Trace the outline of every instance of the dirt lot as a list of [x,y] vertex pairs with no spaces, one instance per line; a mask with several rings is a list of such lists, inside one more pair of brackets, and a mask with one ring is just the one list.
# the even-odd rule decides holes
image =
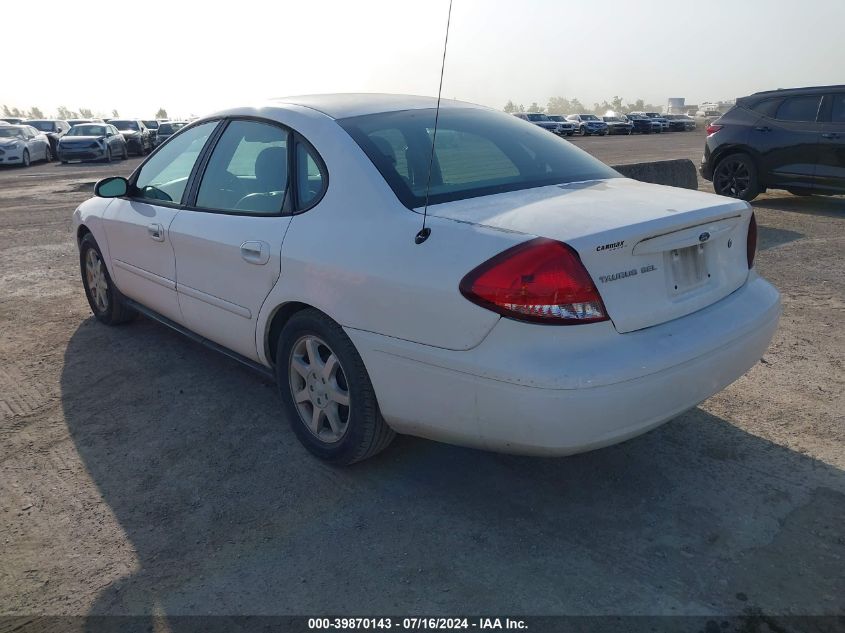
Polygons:
[[[845,614],[845,328],[845,198],[795,198],[775,191],[755,202],[761,240],[758,269],[783,292],[784,313],[780,329],[762,361],[731,387],[663,427],[622,445],[566,459],[537,459],[490,454],[404,437],[378,458],[345,470],[326,466],[307,455],[281,418],[274,387],[248,370],[146,319],[113,330],[94,322],[81,290],[76,249],[69,231],[71,210],[89,195],[90,182],[109,173],[128,173],[138,160],[112,165],[46,165],[0,170],[0,508],[0,614],[375,614],[379,613],[648,614]],[[701,156],[702,135],[680,133],[649,137],[574,139],[577,144],[610,163]]]

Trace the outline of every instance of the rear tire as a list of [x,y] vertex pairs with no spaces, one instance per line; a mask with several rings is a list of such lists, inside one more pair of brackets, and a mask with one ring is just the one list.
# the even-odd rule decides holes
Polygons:
[[747,201],[751,201],[761,192],[756,165],[750,156],[740,153],[735,153],[721,158],[714,169],[712,182],[716,193],[722,195]]
[[115,325],[129,321],[135,318],[137,312],[126,304],[124,297],[116,287],[110,277],[101,252],[93,234],[87,233],[80,242],[80,263],[83,285],[87,299],[94,315],[101,322],[108,325]]
[[276,379],[285,414],[300,442],[316,457],[336,464],[348,465],[371,457],[385,449],[396,435],[381,416],[373,387],[362,360],[350,339],[339,325],[315,309],[307,309],[293,315],[282,330],[276,350]]

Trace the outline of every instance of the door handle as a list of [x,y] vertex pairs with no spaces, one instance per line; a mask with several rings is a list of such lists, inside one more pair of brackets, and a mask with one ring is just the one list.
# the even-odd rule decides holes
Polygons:
[[262,241],[245,241],[240,247],[241,258],[249,263],[259,265],[264,265],[269,261],[270,253],[269,244]]
[[821,136],[826,139],[837,139],[841,136],[837,133],[823,133]]
[[758,126],[753,129],[756,131],[764,132],[768,132],[772,131],[770,127],[766,126]]
[[157,223],[152,224],[148,225],[148,233],[151,239],[155,241],[162,242],[164,241],[164,233],[162,225]]

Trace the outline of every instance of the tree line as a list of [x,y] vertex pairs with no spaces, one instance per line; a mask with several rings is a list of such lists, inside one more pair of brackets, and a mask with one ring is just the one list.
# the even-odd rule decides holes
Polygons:
[[[2,107],[3,116],[27,119],[37,119],[54,118],[62,120],[77,119],[103,118],[106,116],[101,112],[94,113],[90,108],[80,108],[77,110],[72,110],[64,106],[58,106],[54,117],[49,117],[38,107],[34,106],[28,110],[4,105]],[[160,107],[155,115],[154,119],[167,119],[168,115],[166,109]],[[118,118],[120,115],[116,108],[111,111],[111,118]]]
[[560,115],[569,114],[589,113],[603,115],[609,111],[620,113],[648,111],[660,111],[661,107],[650,103],[646,103],[641,99],[631,102],[626,102],[620,96],[615,96],[609,101],[605,100],[600,103],[596,102],[592,107],[587,107],[575,97],[571,99],[564,97],[557,96],[549,98],[546,107],[541,106],[535,101],[526,107],[522,104],[516,104],[510,99],[503,108],[506,113],[527,112],[535,112]]

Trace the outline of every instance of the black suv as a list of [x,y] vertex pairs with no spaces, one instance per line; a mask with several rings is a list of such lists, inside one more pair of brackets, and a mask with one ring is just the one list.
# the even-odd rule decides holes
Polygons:
[[749,201],[768,188],[784,189],[796,195],[825,194],[845,194],[845,85],[761,92],[738,99],[735,107],[708,126],[704,156],[701,165],[701,176],[713,182],[716,193]]

